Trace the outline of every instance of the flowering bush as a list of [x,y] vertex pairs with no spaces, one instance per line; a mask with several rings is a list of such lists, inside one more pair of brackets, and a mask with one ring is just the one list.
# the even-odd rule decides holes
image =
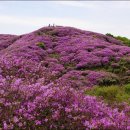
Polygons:
[[40,63],[39,65],[38,63],[31,60],[27,60],[22,58],[23,57],[19,57],[19,58],[15,56],[16,57],[1,57],[0,60],[0,74],[4,76],[4,77],[8,76],[12,76],[25,79],[31,81],[35,82],[38,79],[42,77],[43,77],[44,71],[44,67],[42,67]]
[[[5,130],[17,129],[36,130],[75,130],[73,129],[82,130],[98,129],[123,130],[130,130],[130,122],[129,107],[124,107],[122,111],[118,110],[118,106],[114,109],[109,106],[102,101],[93,96],[86,96],[82,91],[90,89],[96,85],[101,85],[106,86],[114,84],[124,84],[129,82],[129,73],[130,67],[129,65],[130,47],[124,45],[119,41],[111,37],[100,34],[68,27],[59,27],[46,27],[25,35],[18,36],[6,35],[0,35],[0,129]],[[121,71],[117,70],[121,68],[123,69]],[[116,67],[117,71],[114,71]]]
[[43,129],[48,130],[48,129],[52,130],[61,129],[66,130],[75,129],[79,129],[83,130],[88,129],[125,129],[129,128],[128,122],[129,120],[124,111],[120,112],[116,109],[112,109],[102,102],[100,102],[94,97],[86,96],[82,93],[75,90],[69,87],[57,87],[41,86],[40,83],[37,83],[29,85],[25,85],[21,79],[14,79],[10,78],[6,79],[1,76],[0,85],[0,106],[1,110],[0,117],[0,127],[5,130],[12,129]]

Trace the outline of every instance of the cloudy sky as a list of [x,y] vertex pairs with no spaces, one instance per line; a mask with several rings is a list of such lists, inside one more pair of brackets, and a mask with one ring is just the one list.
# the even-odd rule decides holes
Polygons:
[[48,26],[48,24],[52,24],[66,26],[71,26],[79,28],[86,30],[97,32],[105,34],[106,33],[111,33],[115,35],[120,35],[125,36],[130,38],[130,2],[128,1],[37,1],[39,2],[33,1],[0,1],[0,34],[21,34],[28,33],[32,31],[40,28],[44,26]]

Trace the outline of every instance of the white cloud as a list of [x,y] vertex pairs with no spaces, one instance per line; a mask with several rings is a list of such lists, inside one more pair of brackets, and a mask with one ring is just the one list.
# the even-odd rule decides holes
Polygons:
[[49,23],[51,24],[55,23],[53,24],[68,25],[72,24],[70,25],[75,25],[75,26],[79,25],[83,26],[87,24],[84,22],[84,21],[76,19],[67,18],[63,18],[47,17],[42,18],[40,17],[28,17],[30,18],[25,17],[11,16],[4,15],[0,15],[0,23],[3,24],[15,24],[22,25],[35,26],[45,24],[43,25],[48,25]]
[[[74,18],[68,18],[62,17],[64,18],[48,17],[43,17],[45,18],[37,17],[22,17],[6,15],[0,15],[0,33],[21,34],[29,33],[30,32],[40,28],[44,26],[48,26],[48,24],[52,24],[64,26],[70,26],[86,30],[91,31],[102,33],[112,33],[116,35],[123,35],[129,37],[130,31],[130,27],[126,26],[128,25],[123,25],[123,27],[119,28],[117,24],[117,26],[111,23],[112,24],[104,23],[104,21],[100,22],[88,20],[81,20]],[[126,31],[127,29],[127,33]]]
[[[54,24],[64,26],[71,26],[79,28],[83,28],[88,26],[92,26],[91,24],[84,21],[78,19],[68,18],[63,18],[47,17],[42,18],[40,17],[25,17],[11,16],[0,15],[0,27],[4,26],[6,29],[6,26],[13,26],[14,28],[12,31],[11,29],[12,33],[21,33],[19,32],[23,33],[22,32],[24,33],[28,31],[26,30],[29,26],[29,28],[32,27],[32,29],[40,28],[40,27],[47,26],[49,24]],[[15,31],[15,27],[18,26],[20,27],[20,31],[18,32]],[[24,27],[28,27],[26,28],[21,28],[21,26]],[[1,33],[4,31],[2,30],[0,30],[1,31],[2,31]],[[30,30],[32,31],[34,30]]]
[[0,24],[17,24],[22,25],[20,24],[25,25],[29,25],[32,23],[28,23],[30,22],[23,19],[17,17],[4,15],[0,15]]

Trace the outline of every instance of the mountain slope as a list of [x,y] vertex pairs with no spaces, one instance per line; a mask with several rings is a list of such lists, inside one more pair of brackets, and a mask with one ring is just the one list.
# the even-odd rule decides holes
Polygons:
[[[124,84],[130,82],[129,79],[130,72],[129,71],[130,67],[129,62],[130,64],[130,47],[125,46],[119,41],[111,37],[107,36],[97,33],[86,31],[81,30],[70,27],[64,27],[58,26],[56,27],[45,27],[28,34],[23,35],[19,36],[15,36],[7,35],[8,36],[1,35],[0,46],[0,50],[1,57],[17,57],[17,58],[21,57],[25,60],[31,60],[35,62],[41,63],[44,68],[48,73],[45,77],[47,80],[46,84],[53,82],[61,82],[65,84],[68,83],[72,85],[73,87],[78,88],[90,87],[97,84],[102,85],[120,84]],[[44,48],[40,47],[40,45],[44,44]],[[5,36],[5,41],[4,39]]]
[[[112,106],[106,103],[105,99],[109,100],[118,95],[118,99],[128,99],[130,95],[128,95],[130,91],[129,84],[127,87],[127,91],[121,86],[130,82],[130,47],[126,46],[121,42],[111,37],[89,31],[85,31],[70,27],[65,27],[58,26],[54,27],[45,27],[28,34],[19,36],[9,35],[0,35],[0,129],[5,130],[58,130],[130,130],[130,109],[129,105],[125,103],[119,104],[116,103]],[[87,93],[99,92],[105,97],[104,98],[87,95]],[[115,89],[112,85],[118,85]],[[100,87],[95,87],[95,85],[100,85]],[[105,94],[101,92],[105,89]]]

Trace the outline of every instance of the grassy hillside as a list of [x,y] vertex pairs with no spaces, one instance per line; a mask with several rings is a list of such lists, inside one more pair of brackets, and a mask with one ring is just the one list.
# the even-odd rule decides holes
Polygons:
[[130,46],[130,39],[127,38],[122,36],[115,36],[109,33],[106,34],[106,35],[114,38],[123,42],[125,45]]

